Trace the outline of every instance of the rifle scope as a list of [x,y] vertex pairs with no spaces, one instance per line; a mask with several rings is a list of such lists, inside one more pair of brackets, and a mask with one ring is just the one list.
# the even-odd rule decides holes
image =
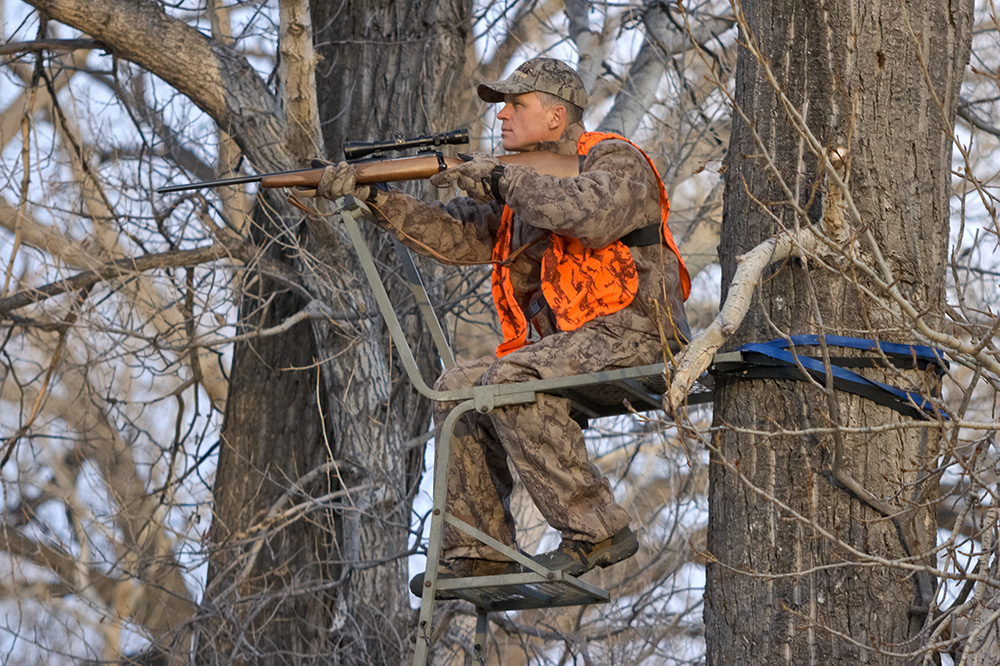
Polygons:
[[407,138],[401,133],[396,133],[390,140],[370,142],[347,141],[342,144],[346,161],[357,160],[367,156],[385,151],[395,151],[432,146],[467,144],[469,140],[468,130],[463,128],[447,132]]

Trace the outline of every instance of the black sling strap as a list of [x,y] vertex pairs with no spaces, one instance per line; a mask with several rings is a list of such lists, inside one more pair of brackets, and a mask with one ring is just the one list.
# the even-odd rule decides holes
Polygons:
[[662,240],[660,223],[650,225],[634,230],[621,238],[620,241],[627,246],[632,247],[658,245]]

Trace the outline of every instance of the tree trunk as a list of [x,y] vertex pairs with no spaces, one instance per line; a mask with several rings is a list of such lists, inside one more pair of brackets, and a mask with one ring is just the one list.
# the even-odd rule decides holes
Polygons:
[[[235,356],[217,480],[209,581],[212,612],[225,614],[226,620],[201,633],[201,661],[237,659],[245,663],[399,664],[408,658],[415,621],[405,584],[411,503],[423,452],[405,448],[407,440],[427,430],[429,411],[393,363],[385,330],[345,234],[335,225],[313,222],[282,237],[308,251],[275,253],[302,273],[311,292],[341,317],[298,326],[277,338],[239,344]],[[471,4],[462,0],[445,3],[383,1],[357,4],[313,3],[319,107],[329,156],[337,158],[342,141],[450,129],[455,117],[445,102],[463,68]],[[307,305],[300,296],[264,279],[245,296],[241,318],[245,331],[274,325]],[[269,517],[293,504],[333,494],[298,520],[254,533]],[[383,261],[393,262],[385,235],[372,234]],[[262,241],[278,233],[278,228],[261,213]],[[299,488],[294,484],[312,470],[322,470]],[[434,355],[420,355],[429,371],[436,367]],[[411,323],[412,334],[419,336],[419,324]]]
[[[931,505],[921,502],[934,494],[935,432],[931,429],[862,430],[913,421],[887,408],[848,394],[785,380],[727,380],[718,382],[712,451],[705,618],[709,664],[901,663],[918,645],[935,581],[896,564],[909,556],[911,564],[934,564],[935,516]],[[827,178],[780,96],[797,112],[821,144],[849,147],[848,188],[861,219],[849,219],[856,234],[870,230],[901,293],[921,311],[939,312],[944,300],[952,126],[961,74],[968,57],[972,12],[971,1],[900,3],[896,0],[838,0],[822,3],[753,0],[741,4],[745,16],[734,103],[746,116],[735,118],[727,165],[721,252],[724,286],[730,282],[738,256],[778,231],[776,219],[789,228],[807,225],[821,213]],[[760,342],[785,334],[823,333],[917,344],[911,324],[882,294],[867,294],[871,282],[855,272],[832,270],[816,261],[794,261],[773,267],[760,286],[757,301],[732,343]],[[916,373],[866,370],[865,375],[896,385],[909,383],[925,393],[934,389]],[[864,262],[876,267],[871,245],[860,241]],[[842,461],[838,475],[833,462],[839,450]],[[852,478],[864,489],[848,490]]]

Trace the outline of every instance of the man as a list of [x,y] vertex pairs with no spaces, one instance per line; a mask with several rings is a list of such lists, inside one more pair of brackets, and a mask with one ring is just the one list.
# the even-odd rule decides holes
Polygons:
[[[506,165],[483,153],[430,179],[438,187],[457,185],[470,195],[443,203],[426,204],[402,193],[356,184],[353,166],[328,167],[317,191],[331,200],[349,193],[373,204],[386,226],[412,249],[452,263],[493,263],[493,293],[504,337],[496,355],[464,363],[443,373],[435,387],[442,391],[484,384],[519,382],[655,363],[664,357],[663,341],[675,352],[690,336],[683,305],[690,282],[666,226],[668,205],[660,178],[644,153],[623,138],[584,132],[582,117],[588,95],[574,69],[557,60],[540,58],[526,61],[506,80],[481,84],[477,92],[486,103],[504,103],[498,114],[504,150],[516,152],[543,150],[582,157],[579,176],[567,179],[544,175],[527,166]],[[536,403],[499,408],[490,414],[468,413],[456,424],[446,504],[449,512],[515,549],[515,528],[509,508],[512,480],[508,457],[543,516],[563,537],[558,549],[533,558],[544,566],[578,576],[596,566],[609,566],[633,555],[639,546],[626,511],[614,500],[609,483],[588,460],[581,428],[570,416],[569,400],[541,394]],[[511,573],[519,568],[497,551],[446,524],[439,576],[449,578]],[[454,404],[436,404],[433,417],[438,430]],[[411,590],[419,597],[424,574],[411,581]]]

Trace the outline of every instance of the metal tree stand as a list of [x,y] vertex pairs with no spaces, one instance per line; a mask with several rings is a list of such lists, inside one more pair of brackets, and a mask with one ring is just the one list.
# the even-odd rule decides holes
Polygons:
[[[476,653],[481,663],[485,663],[488,612],[603,603],[609,600],[608,592],[562,572],[549,570],[446,512],[445,504],[451,440],[456,423],[464,413],[475,410],[485,415],[500,406],[534,402],[538,393],[549,393],[571,398],[577,420],[662,408],[660,394],[664,389],[664,364],[659,364],[528,382],[482,386],[450,391],[435,391],[423,379],[358,224],[359,219],[373,215],[367,207],[352,197],[344,197],[336,203],[408,377],[418,391],[431,400],[459,402],[445,420],[437,446],[437,461],[433,475],[433,504],[427,552],[427,567],[419,617],[418,639],[413,660],[414,666],[426,666],[430,649],[434,604],[439,590],[474,604],[477,610]],[[445,522],[483,542],[522,565],[524,573],[438,580],[437,564],[440,560],[442,533]],[[429,302],[421,280],[408,249],[396,243],[404,271],[445,367],[454,366],[454,360],[442,327]],[[710,401],[710,393],[704,392],[691,399],[692,404]]]

